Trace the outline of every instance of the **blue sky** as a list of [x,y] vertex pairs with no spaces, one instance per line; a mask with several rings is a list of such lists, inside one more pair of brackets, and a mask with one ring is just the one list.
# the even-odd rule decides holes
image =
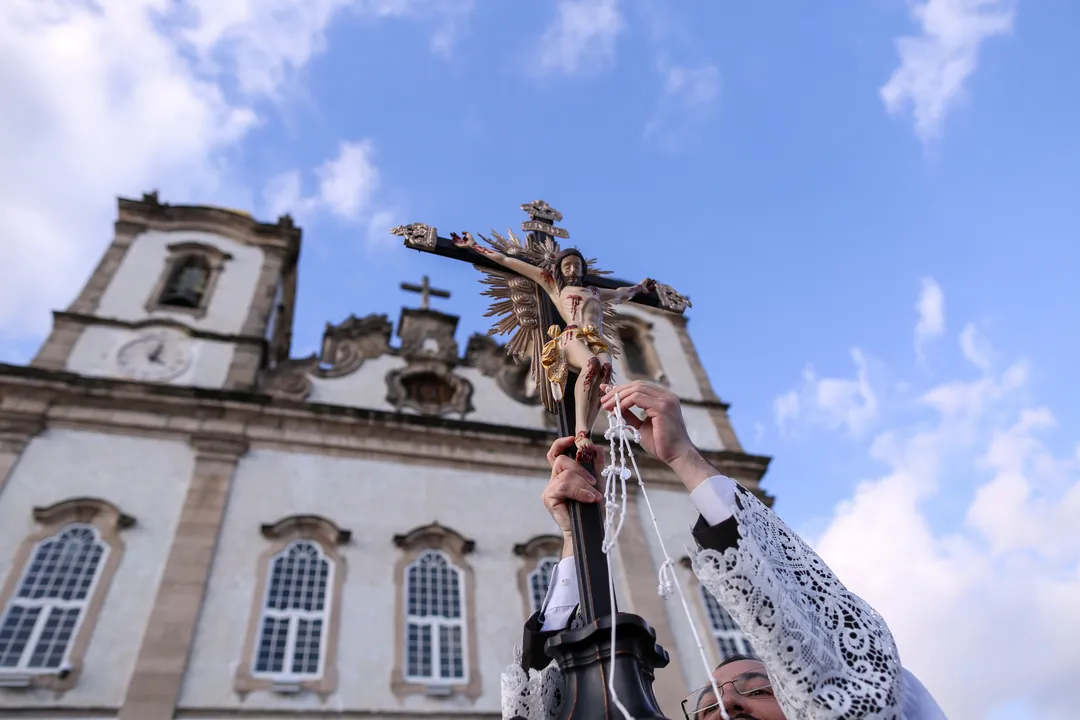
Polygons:
[[[811,537],[829,562],[891,622],[908,661],[955,718],[988,718],[999,701],[1027,703],[1020,695],[987,699],[981,688],[1007,686],[1008,669],[993,662],[1001,626],[1028,615],[1022,662],[1044,673],[1039,717],[1060,718],[1080,697],[1063,679],[1080,673],[1080,652],[1059,640],[1080,633],[1080,547],[1066,529],[1080,519],[1080,393],[1076,388],[1080,183],[1080,6],[1063,0],[870,0],[859,3],[668,3],[640,0],[567,0],[528,3],[414,0],[272,0],[257,14],[243,0],[105,3],[100,8],[19,0],[0,11],[0,86],[18,109],[0,120],[0,148],[14,170],[0,181],[0,207],[11,220],[10,260],[0,272],[0,334],[7,359],[28,360],[49,324],[49,311],[68,303],[108,243],[116,195],[134,196],[157,186],[167,202],[215,203],[250,209],[264,219],[291,210],[305,227],[294,355],[314,350],[326,322],[416,304],[397,284],[427,275],[455,296],[436,305],[462,316],[460,339],[487,328],[474,270],[403,250],[388,227],[418,220],[448,231],[518,228],[521,203],[542,197],[563,212],[572,240],[627,280],[653,276],[690,295],[692,337],[748,451],[775,456],[765,483],[783,517]],[[929,606],[902,598],[916,585]]]

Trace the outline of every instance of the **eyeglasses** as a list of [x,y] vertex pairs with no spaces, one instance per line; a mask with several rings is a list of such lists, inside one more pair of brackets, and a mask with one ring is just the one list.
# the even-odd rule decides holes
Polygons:
[[[726,682],[717,684],[717,690],[723,695],[725,686],[730,684],[735,692],[742,696],[759,698],[773,696],[771,682],[765,673],[758,671],[750,671]],[[682,702],[682,709],[686,720],[703,720],[713,717],[712,712],[719,710],[719,703],[710,684],[691,693]]]

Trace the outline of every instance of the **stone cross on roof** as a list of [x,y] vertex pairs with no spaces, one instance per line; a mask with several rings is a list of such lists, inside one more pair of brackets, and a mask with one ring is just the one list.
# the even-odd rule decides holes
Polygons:
[[450,291],[432,288],[428,276],[424,275],[421,284],[417,285],[409,283],[402,283],[400,287],[402,290],[419,293],[421,296],[421,309],[426,310],[430,309],[430,297],[449,298],[451,295]]

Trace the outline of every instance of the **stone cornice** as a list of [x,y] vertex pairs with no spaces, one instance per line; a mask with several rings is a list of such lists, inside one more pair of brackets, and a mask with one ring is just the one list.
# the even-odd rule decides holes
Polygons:
[[[0,394],[39,408],[39,415],[49,426],[168,438],[205,444],[206,450],[223,459],[235,458],[249,446],[295,452],[352,456],[406,463],[539,476],[547,475],[546,451],[555,434],[549,430],[503,426],[464,420],[406,414],[343,406],[288,401],[255,392],[147,384],[115,379],[86,377],[69,372],[0,364]],[[764,473],[770,459],[729,451],[702,453],[716,468],[753,488]],[[639,464],[649,484],[680,486],[672,472],[649,457],[639,457]]]
[[150,327],[158,328],[162,327],[176,330],[192,338],[241,345],[264,345],[266,341],[262,336],[254,336],[213,332],[195,329],[179,320],[167,317],[153,317],[138,321],[129,321],[112,318],[62,311],[54,311],[54,320],[58,322],[64,321],[89,325],[100,325],[135,330]]
[[259,222],[246,213],[212,206],[197,206],[171,205],[160,201],[156,192],[144,194],[141,200],[118,198],[119,214],[118,221],[143,228],[167,231],[200,230],[225,235],[246,244],[278,248],[294,258],[298,254],[302,232],[288,215],[282,216],[276,224]]

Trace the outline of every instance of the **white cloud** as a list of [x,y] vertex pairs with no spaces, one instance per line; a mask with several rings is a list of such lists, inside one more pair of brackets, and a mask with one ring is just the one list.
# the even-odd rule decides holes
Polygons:
[[0,176],[0,213],[5,219],[5,261],[0,268],[0,340],[16,343],[41,336],[50,325],[50,311],[70,303],[108,243],[117,195],[138,196],[144,191],[159,187],[164,200],[251,207],[253,197],[231,170],[230,156],[260,120],[258,107],[268,99],[280,99],[281,91],[325,44],[325,27],[346,7],[375,16],[405,16],[439,4],[432,0],[158,0],[76,4],[65,0],[8,0],[0,6],[0,91],[5,109],[0,115],[0,153],[6,168]]
[[558,0],[555,18],[539,39],[539,51],[536,61],[540,73],[559,72],[570,75],[582,72],[594,72],[607,69],[614,63],[617,39],[627,25],[620,9],[618,0]]
[[801,386],[774,399],[774,417],[781,432],[788,432],[798,425],[821,426],[830,429],[844,428],[852,435],[859,436],[872,426],[878,417],[878,402],[877,395],[871,383],[868,362],[860,349],[854,348],[849,352],[856,367],[855,377],[851,378],[818,377],[811,367],[804,370]]
[[915,352],[920,361],[925,359],[925,346],[928,341],[943,334],[945,329],[944,308],[944,295],[938,283],[932,278],[923,278],[921,290],[915,306],[918,317],[915,329]]
[[959,340],[964,357],[973,365],[985,371],[990,370],[992,358],[992,351],[987,341],[978,331],[974,324],[968,323],[961,333]]
[[316,190],[310,195],[303,194],[301,172],[293,170],[271,178],[264,189],[264,198],[270,217],[289,212],[303,224],[309,222],[318,214],[325,213],[350,223],[367,225],[370,232],[389,229],[391,212],[377,205],[376,196],[380,180],[379,172],[374,163],[374,151],[370,139],[356,142],[341,142],[338,155],[315,168]]
[[694,67],[669,64],[662,59],[659,65],[662,82],[662,91],[657,107],[644,132],[646,138],[670,150],[678,150],[685,146],[711,115],[720,94],[721,81],[719,69],[715,65],[707,63]]
[[[858,484],[852,496],[840,504],[814,545],[838,576],[882,613],[896,637],[904,663],[928,686],[950,718],[996,717],[1007,707],[1024,707],[1022,715],[1052,720],[1071,720],[1080,701],[1080,687],[1073,681],[1080,671],[1080,546],[1080,456],[1074,449],[1059,457],[1046,442],[1055,420],[1047,407],[1029,405],[1026,364],[1018,361],[996,374],[987,360],[978,379],[952,379],[924,389],[917,404],[888,409],[892,422],[868,444],[868,454],[888,470]],[[943,509],[966,506],[966,510],[950,519]],[[992,357],[985,338],[976,358]],[[1025,682],[1016,682],[1016,668],[1023,668]]]
[[944,118],[962,93],[965,82],[976,69],[980,45],[989,38],[1012,31],[1014,17],[1014,0],[927,0],[911,7],[911,13],[921,28],[921,36],[901,37],[896,42],[900,64],[879,92],[889,113],[899,113],[910,107],[918,135],[926,142],[938,136]]

